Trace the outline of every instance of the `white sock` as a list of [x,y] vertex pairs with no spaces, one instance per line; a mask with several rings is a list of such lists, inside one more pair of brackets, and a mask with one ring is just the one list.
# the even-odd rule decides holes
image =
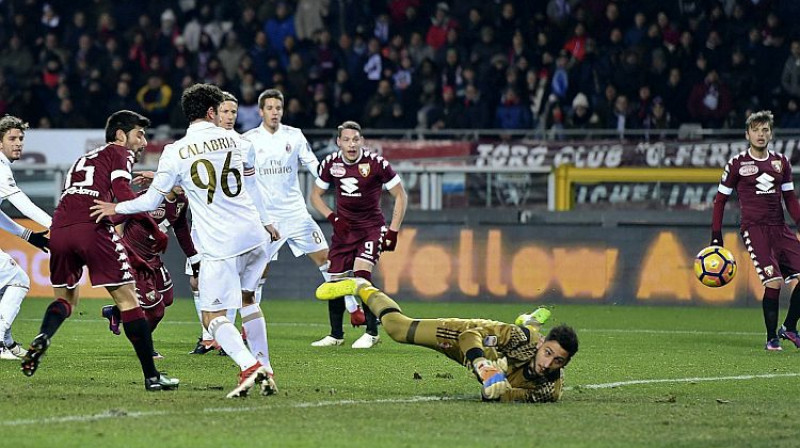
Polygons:
[[[357,310],[359,305],[357,299],[351,295],[346,295],[345,300],[346,308],[349,313],[353,313]],[[318,267],[324,278],[326,282],[331,280],[331,274],[329,274],[328,270],[330,266],[330,262],[326,260],[326,263]]]
[[347,311],[351,313],[355,312],[358,309],[359,305],[357,299],[352,295],[346,295],[344,298]]
[[0,300],[0,334],[3,338],[3,343],[7,346],[12,345],[14,342],[10,329],[19,311],[22,302],[29,290],[18,286],[8,286],[5,291]]
[[238,366],[243,371],[253,366],[258,362],[248,350],[242,341],[240,333],[232,323],[228,320],[226,316],[221,316],[213,319],[209,324],[209,330],[216,341]]
[[258,283],[258,285],[254,293],[256,305],[261,303],[263,286],[264,285],[266,280],[265,278],[261,278]]
[[246,333],[247,342],[251,352],[262,365],[272,372],[272,369],[270,360],[265,319],[259,305],[253,304],[241,308],[240,311],[242,318],[242,325]]
[[202,341],[209,341],[214,339],[210,332],[206,328],[203,324],[202,312],[200,308],[200,298],[199,291],[193,291],[193,297],[199,321],[201,323],[202,333]]
[[226,313],[226,316],[231,323],[235,325],[236,319],[237,311],[234,307],[233,309],[228,309]]

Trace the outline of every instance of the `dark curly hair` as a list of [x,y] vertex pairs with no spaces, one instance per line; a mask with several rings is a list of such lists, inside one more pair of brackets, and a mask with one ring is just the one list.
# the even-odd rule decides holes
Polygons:
[[561,324],[551,329],[546,337],[546,341],[557,341],[561,347],[569,353],[570,359],[577,353],[579,345],[577,334],[573,328],[564,324]]
[[209,84],[196,84],[184,90],[181,99],[181,106],[185,116],[190,123],[199,119],[205,119],[205,118],[210,107],[216,112],[219,106],[225,99],[223,92],[219,87]]
[[29,127],[28,123],[17,117],[10,115],[6,115],[0,119],[0,139],[1,141],[7,132],[13,129],[18,129],[24,133]]
[[107,144],[116,140],[116,131],[121,130],[126,134],[138,126],[144,128],[149,127],[151,123],[149,119],[138,113],[128,110],[122,110],[115,112],[108,117],[105,128],[105,136]]

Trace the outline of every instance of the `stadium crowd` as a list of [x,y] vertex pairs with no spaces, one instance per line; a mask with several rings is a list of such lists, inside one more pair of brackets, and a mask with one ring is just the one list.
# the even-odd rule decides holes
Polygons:
[[713,128],[739,128],[749,110],[774,109],[779,127],[800,129],[800,3],[790,0],[667,0],[656,2],[625,0],[459,1],[383,0],[210,1],[206,0],[96,0],[70,1],[12,0],[0,2],[0,116],[7,113],[26,118],[36,128],[103,128],[105,118],[113,111],[127,108],[147,115],[155,126],[187,127],[178,103],[182,90],[197,82],[214,83],[240,99],[237,130],[248,130],[260,124],[256,99],[264,88],[276,88],[286,93],[285,123],[305,129],[332,129],[344,119],[358,119],[366,128],[475,129],[668,129],[689,121]]

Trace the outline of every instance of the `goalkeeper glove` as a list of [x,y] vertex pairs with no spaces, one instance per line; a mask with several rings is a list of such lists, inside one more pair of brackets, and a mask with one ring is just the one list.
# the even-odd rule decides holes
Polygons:
[[332,224],[334,230],[334,234],[339,234],[337,235],[343,236],[349,232],[350,228],[350,223],[342,217],[338,217],[335,213],[331,213],[327,216],[327,220]]
[[47,230],[39,232],[34,232],[28,229],[27,228],[21,237],[34,246],[46,253],[48,252],[49,242],[49,238],[45,237]]
[[722,232],[720,231],[712,231],[712,236],[710,245],[713,246],[723,246],[723,241]]
[[505,373],[490,361],[484,358],[481,358],[473,364],[475,372],[483,385],[481,394],[484,399],[493,400],[498,400],[507,391],[512,388],[506,377]]
[[394,230],[390,229],[383,235],[383,238],[381,246],[381,250],[386,252],[390,252],[395,250],[397,242],[398,232]]

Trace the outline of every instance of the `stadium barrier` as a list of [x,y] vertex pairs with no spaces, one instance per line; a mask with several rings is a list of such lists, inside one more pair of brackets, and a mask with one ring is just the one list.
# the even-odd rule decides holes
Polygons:
[[[763,291],[750,262],[748,254],[735,230],[728,230],[725,235],[726,247],[733,252],[739,264],[739,272],[732,283],[717,289],[705,287],[695,278],[692,269],[694,256],[708,241],[708,225],[640,225],[620,222],[615,225],[557,224],[552,223],[500,226],[439,224],[406,226],[401,230],[396,252],[382,254],[375,273],[375,283],[401,300],[548,303],[591,303],[641,305],[657,304],[747,306],[758,304]],[[323,280],[314,265],[304,257],[296,258],[284,247],[278,260],[271,265],[270,276],[265,287],[265,298],[312,300],[315,287]],[[32,281],[31,296],[50,297],[48,254],[38,251],[20,239],[4,237],[3,246],[28,273]],[[164,258],[173,278],[177,297],[191,297],[184,269],[184,259],[177,244],[171,244]],[[108,297],[103,288],[90,288],[85,275],[82,297]],[[323,225],[324,234],[330,235],[330,226]],[[33,225],[28,221],[21,221],[23,225]]]

